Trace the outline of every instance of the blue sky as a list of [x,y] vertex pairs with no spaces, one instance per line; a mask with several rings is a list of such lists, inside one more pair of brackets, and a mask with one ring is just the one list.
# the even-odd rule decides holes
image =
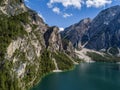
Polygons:
[[120,0],[25,0],[26,5],[32,9],[39,13],[39,14],[44,20],[48,25],[53,26],[55,25],[61,28],[65,28],[71,25],[72,24],[79,22],[81,19],[89,17],[93,19],[100,11],[106,8],[116,5],[120,5]]

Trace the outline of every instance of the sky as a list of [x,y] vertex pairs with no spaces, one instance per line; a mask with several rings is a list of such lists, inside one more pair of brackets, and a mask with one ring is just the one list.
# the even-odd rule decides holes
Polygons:
[[120,5],[120,0],[24,0],[26,5],[30,8],[36,11],[39,15],[39,16],[43,18],[45,23],[46,23],[50,26],[57,26],[62,29],[67,27],[71,25],[80,21],[81,19],[88,18],[88,17],[92,19],[102,10],[109,7],[117,5]]

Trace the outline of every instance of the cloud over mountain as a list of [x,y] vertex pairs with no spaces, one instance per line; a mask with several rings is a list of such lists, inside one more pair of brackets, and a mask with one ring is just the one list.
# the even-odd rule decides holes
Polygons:
[[77,8],[81,8],[81,4],[83,3],[83,0],[50,0],[48,4],[50,6],[51,6],[55,3],[60,3],[65,7],[73,6],[73,7]]
[[107,4],[111,4],[112,2],[112,0],[50,0],[48,4],[49,8],[50,7],[54,6],[55,3],[59,3],[63,5],[65,8],[66,6],[66,8],[71,6],[72,7],[79,9],[83,6],[81,5],[86,5],[88,7],[96,7],[96,8],[104,6]]
[[[61,9],[59,6],[58,8],[58,4],[60,4],[65,8],[67,9],[71,7],[76,9],[80,9],[83,7],[81,6],[86,6],[88,8],[93,7],[97,8],[102,7],[108,4],[111,4],[112,2],[112,0],[49,0],[49,2],[47,4],[49,8],[52,8],[52,11],[57,14],[61,15],[65,18],[72,16],[72,14],[67,14],[69,13],[64,10],[66,9]],[[61,10],[60,12],[60,8]]]
[[96,8],[104,6],[107,4],[111,4],[113,2],[110,0],[87,0],[86,3],[87,7],[96,7]]

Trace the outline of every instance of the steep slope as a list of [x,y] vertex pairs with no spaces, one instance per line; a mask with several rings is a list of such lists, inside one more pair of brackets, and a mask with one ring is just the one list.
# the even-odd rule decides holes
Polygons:
[[72,43],[74,47],[79,48],[84,44],[85,44],[85,38],[83,41],[82,38],[83,36],[87,31],[90,25],[91,21],[91,19],[89,18],[85,18],[87,19],[84,19],[77,23],[70,26],[71,27],[64,28],[66,29],[62,32],[61,33],[62,38],[68,40],[70,40]]
[[63,70],[67,70],[73,68],[73,62],[70,57],[69,58],[67,54],[65,54],[62,45],[58,27],[50,27],[46,24],[44,22],[38,15],[35,11],[31,10],[24,5],[23,0],[4,0],[0,1],[0,9],[1,7],[0,14],[0,90],[24,90],[28,89],[34,85],[45,75],[56,70],[56,63],[58,67],[57,69]]
[[120,56],[120,48],[119,50],[120,46],[120,6],[118,5],[116,6],[114,6],[104,10],[99,13],[92,21],[89,19],[85,19],[88,22],[84,23],[84,18],[83,20],[79,21],[81,22],[77,24],[75,24],[65,29],[66,30],[62,32],[62,37],[72,42],[73,46],[76,48],[81,48],[79,47],[83,48],[83,47],[94,50],[107,52],[107,53],[111,55]]
[[28,11],[27,10],[27,8],[24,4],[24,0],[1,0],[0,3],[0,13],[6,14],[10,16],[11,15],[17,15],[21,13],[22,12]]
[[108,52],[109,52],[116,55],[116,54],[120,52],[116,49],[119,48],[120,48],[120,33],[119,35],[120,29],[120,6],[118,5],[119,6],[114,6],[110,8],[104,10],[100,12],[97,16],[92,22],[90,28],[87,33],[88,37],[89,40],[87,45],[86,46],[87,48],[97,50],[106,50],[104,51],[108,50]]

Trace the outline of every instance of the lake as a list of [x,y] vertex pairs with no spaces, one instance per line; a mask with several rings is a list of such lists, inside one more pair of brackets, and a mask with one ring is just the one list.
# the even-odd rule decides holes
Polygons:
[[120,90],[120,65],[118,64],[102,63],[89,63],[91,64],[86,63],[82,63],[79,65],[77,65],[75,69],[71,71],[59,73],[54,73],[47,76],[43,78],[41,82],[31,90]]

